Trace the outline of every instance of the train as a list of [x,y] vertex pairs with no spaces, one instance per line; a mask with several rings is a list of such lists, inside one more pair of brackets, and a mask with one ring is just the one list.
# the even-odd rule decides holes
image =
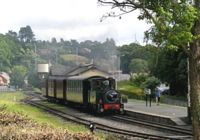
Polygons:
[[45,87],[43,93],[43,95],[47,97],[50,100],[56,100],[66,104],[70,103],[68,104],[80,105],[89,110],[92,110],[98,114],[110,111],[118,112],[119,113],[124,113],[124,104],[123,104],[121,95],[116,89],[116,82],[114,78],[102,76],[94,75],[89,75],[67,76],[61,76],[51,75],[46,78],[45,83]]

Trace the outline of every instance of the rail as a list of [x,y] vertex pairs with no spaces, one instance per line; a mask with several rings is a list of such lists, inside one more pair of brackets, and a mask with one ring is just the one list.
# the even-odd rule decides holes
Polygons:
[[[25,103],[29,104],[44,110],[62,118],[68,120],[81,124],[88,126],[92,123],[93,124],[95,125],[95,129],[107,132],[114,133],[121,136],[130,137],[135,137],[147,139],[162,140],[169,140],[171,139],[176,140],[180,140],[181,138],[182,137],[178,137],[176,138],[175,136],[171,137],[167,136],[163,136],[150,134],[136,132],[129,130],[125,130],[118,128],[114,128],[116,127],[109,126],[94,122],[89,121],[79,117],[71,115],[61,111],[44,105],[38,102],[34,101],[31,101],[30,99],[28,100],[24,100]],[[192,137],[190,136],[182,136],[183,139]]]

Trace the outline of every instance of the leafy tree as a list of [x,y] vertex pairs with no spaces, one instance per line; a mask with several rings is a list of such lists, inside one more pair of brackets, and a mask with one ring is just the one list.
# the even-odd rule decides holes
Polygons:
[[131,77],[131,81],[136,85],[139,87],[143,87],[143,84],[149,76],[143,73],[139,74],[136,75],[132,76]]
[[57,41],[55,37],[54,36],[51,40],[51,43],[55,45],[56,43],[57,45]]
[[0,61],[1,65],[1,66],[10,67],[11,63],[10,60],[12,56],[11,50],[9,45],[7,41],[6,40],[5,36],[1,35],[0,36],[0,57],[1,63]]
[[1,67],[0,66],[1,71],[2,69],[5,70],[6,68],[6,72],[9,72],[11,67],[16,64],[20,62],[21,58],[24,57],[25,51],[22,47],[18,40],[15,38],[9,35],[0,35],[0,61],[1,59],[0,63]]
[[[148,23],[152,23],[153,25],[150,30],[146,31],[146,38],[150,39],[154,42],[159,46],[169,47],[170,48],[175,49],[179,47],[183,48],[187,53],[189,58],[189,75],[191,92],[190,95],[191,99],[192,119],[194,138],[196,140],[200,140],[200,101],[200,66],[199,62],[200,58],[200,53],[199,48],[200,40],[199,36],[200,32],[199,27],[200,29],[200,1],[198,0],[191,1],[187,0],[127,0],[98,0],[100,3],[110,5],[115,8],[119,8],[122,13],[116,14],[114,12],[102,17],[104,18],[110,16],[117,17],[115,16],[120,16],[124,14],[129,13],[139,8],[140,12],[138,18],[142,20],[145,19]],[[189,51],[187,47],[189,42]]]
[[146,88],[151,89],[151,93],[153,93],[156,87],[160,84],[160,80],[157,78],[153,76],[149,77],[143,82],[143,87]]
[[156,67],[153,72],[153,74],[164,82],[165,82],[169,83],[170,87],[170,93],[173,95],[177,95],[186,96],[187,92],[187,54],[181,49],[176,50],[178,51],[174,51],[164,48],[162,49],[161,49],[159,54],[158,57],[158,61]]
[[21,65],[17,65],[13,67],[11,75],[11,84],[19,87],[20,89],[24,84],[24,79],[27,73],[27,68]]
[[129,73],[131,72],[130,68],[131,60],[134,59],[140,59],[145,60],[148,64],[148,69],[153,70],[153,67],[154,69],[156,59],[153,57],[155,57],[157,52],[157,48],[154,46],[149,45],[143,46],[140,45],[135,43],[134,43],[127,45],[123,45],[122,47],[118,48],[119,54],[121,61],[121,68],[123,73]]
[[41,79],[39,79],[39,77],[37,73],[36,72],[36,71],[31,70],[28,75],[28,83],[34,87],[40,88],[41,84]]
[[19,38],[21,42],[29,43],[33,41],[34,41],[34,35],[32,30],[30,26],[28,25],[25,27],[21,27],[19,31]]
[[6,35],[8,35],[17,39],[17,33],[11,30],[10,29]]
[[143,73],[148,72],[148,64],[146,60],[140,59],[132,59],[130,64],[129,67],[130,71],[133,73]]

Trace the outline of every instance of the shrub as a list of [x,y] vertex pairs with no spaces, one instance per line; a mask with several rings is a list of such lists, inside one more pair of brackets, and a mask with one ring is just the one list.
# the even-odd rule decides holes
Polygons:
[[6,107],[2,106],[0,110],[0,139],[7,140],[15,140],[13,139],[20,140],[27,140],[25,139],[32,140],[39,140],[43,139],[54,140],[87,140],[93,140],[97,139],[94,135],[87,133],[74,133],[68,132],[68,131],[61,128],[56,129],[49,125],[44,124],[42,125],[41,125],[30,119],[26,116],[22,114],[16,113],[6,112],[4,108]]
[[148,77],[148,75],[144,74],[138,74],[136,75],[131,77],[131,81],[137,86],[142,87],[142,85],[146,80]]
[[[120,81],[118,84],[118,91],[124,96],[127,96],[128,98],[143,99],[144,94],[143,91],[140,87],[134,85],[132,82],[128,81]],[[125,98],[127,97],[123,97]]]
[[143,87],[146,88],[153,90],[160,84],[160,80],[157,78],[153,76],[149,77],[148,77],[143,84]]

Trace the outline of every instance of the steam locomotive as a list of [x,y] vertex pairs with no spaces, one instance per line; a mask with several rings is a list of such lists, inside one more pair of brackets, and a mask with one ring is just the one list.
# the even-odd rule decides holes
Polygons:
[[122,103],[122,99],[120,94],[119,92],[115,90],[116,86],[116,84],[115,79],[102,76],[65,76],[56,76],[50,75],[46,80],[45,88],[43,93],[48,99],[52,99],[61,101],[65,103],[72,103],[76,105],[77,104],[83,106],[87,109],[91,109],[98,113],[102,113],[105,112],[112,110],[112,111],[121,112],[121,114],[124,110],[124,104]]

